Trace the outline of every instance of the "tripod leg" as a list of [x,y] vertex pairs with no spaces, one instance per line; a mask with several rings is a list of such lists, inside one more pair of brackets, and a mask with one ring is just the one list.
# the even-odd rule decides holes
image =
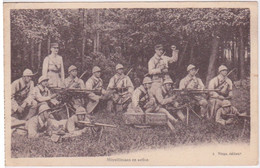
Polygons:
[[189,118],[189,109],[190,108],[186,107],[187,115],[187,124],[188,126]]

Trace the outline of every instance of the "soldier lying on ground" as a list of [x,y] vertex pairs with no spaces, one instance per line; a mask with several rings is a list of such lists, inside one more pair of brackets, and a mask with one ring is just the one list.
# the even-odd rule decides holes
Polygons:
[[[157,112],[161,112],[167,115],[168,119],[171,120],[167,122],[167,123],[170,129],[173,130],[174,130],[174,128],[170,121],[172,121],[172,122],[176,123],[178,120],[170,114],[170,113],[167,109],[167,105],[170,105],[171,108],[172,104],[177,108],[178,106],[178,102],[175,101],[176,97],[175,95],[171,95],[169,94],[172,87],[173,81],[169,78],[164,81],[162,86],[156,90],[156,94],[154,96],[159,107],[159,109],[155,111]],[[180,110],[175,111],[175,112],[179,119],[181,119],[184,123],[185,118],[181,110]]]
[[139,86],[139,87],[134,90],[132,97],[132,103],[129,104],[127,111],[129,113],[133,112],[136,113],[152,112],[155,111],[156,107],[155,100],[151,94],[150,91],[151,86],[152,82],[151,78],[149,77],[145,77],[143,80],[143,84]]
[[[116,72],[117,72],[110,80],[107,88],[107,92],[109,92],[112,94],[110,99],[108,100],[107,105],[107,110],[108,112],[112,112],[115,110],[116,112],[120,111],[124,111],[127,107],[131,101],[131,98],[134,87],[130,78],[126,75],[124,73],[123,65],[119,64],[117,65],[116,66]],[[121,107],[123,108],[119,110],[119,107]]]
[[233,85],[231,80],[227,77],[228,71],[227,67],[223,65],[221,65],[218,70],[219,74],[219,75],[210,80],[209,84],[208,89],[213,89],[220,90],[217,92],[214,91],[210,92],[210,100],[209,98],[211,108],[210,111],[210,118],[214,118],[217,110],[222,106],[222,101],[231,99],[233,95],[232,90]]
[[[188,75],[180,81],[179,88],[180,89],[188,89],[186,90],[193,89],[199,89],[201,90],[205,88],[205,87],[201,79],[195,76],[198,71],[194,65],[190,64],[187,68]],[[196,95],[191,94],[189,95],[188,95],[196,104],[200,106],[200,113],[202,117],[206,117],[206,116],[208,112],[208,103],[204,96],[196,94]]]
[[216,122],[222,124],[222,125],[226,125],[231,124],[235,122],[235,117],[238,116],[246,116],[246,113],[239,113],[237,109],[235,107],[231,106],[231,102],[227,100],[224,100],[222,103],[222,107],[217,110],[216,117]]
[[15,119],[27,120],[34,116],[36,114],[37,102],[33,99],[32,94],[33,89],[34,87],[34,83],[31,79],[34,74],[33,74],[31,70],[27,69],[23,72],[23,76],[20,78],[14,81],[11,86],[12,87],[11,92],[12,92],[11,105],[12,117],[17,118]]
[[[77,67],[76,67],[73,65],[71,65],[68,69],[69,76],[66,78],[64,82],[65,88],[74,89],[85,89],[85,85],[82,79],[81,79],[77,77]],[[84,106],[84,98],[80,97],[80,95],[73,95],[71,101],[72,104],[75,109],[77,109],[77,107]]]

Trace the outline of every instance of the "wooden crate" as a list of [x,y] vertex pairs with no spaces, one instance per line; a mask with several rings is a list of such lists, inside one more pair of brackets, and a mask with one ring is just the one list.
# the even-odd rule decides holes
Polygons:
[[123,115],[123,119],[125,123],[125,124],[129,125],[140,124],[144,124],[144,120],[145,116],[144,113],[124,113]]
[[146,113],[145,118],[145,124],[150,125],[163,125],[167,124],[167,116],[163,113]]

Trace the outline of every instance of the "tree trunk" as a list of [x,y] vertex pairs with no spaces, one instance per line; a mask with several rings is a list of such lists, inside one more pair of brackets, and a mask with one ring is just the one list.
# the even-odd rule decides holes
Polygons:
[[83,10],[82,13],[82,17],[83,29],[83,33],[82,46],[82,50],[81,59],[82,61],[85,54],[85,49],[86,37],[85,22],[85,9],[81,9]]
[[51,38],[49,34],[47,44],[47,48],[48,52],[47,50],[47,55],[51,54],[50,53],[50,48]]
[[214,36],[212,42],[212,47],[210,56],[209,61],[208,71],[206,81],[206,86],[208,86],[209,82],[216,74],[216,62],[218,51],[219,41],[219,37],[215,35]]
[[243,36],[243,29],[240,25],[239,29],[240,39],[240,44],[239,48],[240,47],[239,51],[240,65],[240,79],[244,79],[245,77],[245,50]]
[[35,43],[31,42],[31,51],[30,62],[32,70],[34,70],[35,66],[34,65],[34,44]]
[[[100,46],[100,33],[98,29],[97,31],[97,39],[96,46],[97,44],[96,49],[97,47],[97,52],[100,52],[101,47]],[[98,8],[97,11],[97,25],[99,25],[100,13]]]
[[188,43],[189,42],[185,42],[185,45],[182,53],[180,54],[178,62],[178,68],[182,65],[183,59],[185,55],[187,49]]
[[189,63],[191,64],[195,64],[194,61],[195,63],[194,50],[194,44],[192,41],[191,45],[190,58]]
[[38,47],[37,61],[38,63],[38,72],[40,70],[41,64],[41,42],[39,42]]

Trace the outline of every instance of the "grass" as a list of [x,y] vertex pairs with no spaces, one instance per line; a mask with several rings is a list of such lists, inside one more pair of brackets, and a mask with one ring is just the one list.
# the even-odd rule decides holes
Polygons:
[[[176,125],[176,133],[170,132],[169,128],[165,126],[161,126],[145,129],[140,129],[125,125],[122,119],[122,114],[115,115],[103,112],[95,114],[99,122],[118,125],[119,127],[115,129],[113,128],[105,128],[100,143],[96,142],[98,138],[92,136],[90,130],[80,136],[63,139],[62,143],[57,143],[53,142],[47,137],[42,137],[34,139],[28,139],[27,137],[15,134],[12,138],[11,145],[12,157],[16,158],[25,157],[63,157],[110,156],[114,154],[125,153],[147,149],[166,148],[170,146],[177,146],[187,144],[215,143],[250,142],[250,132],[249,123],[243,137],[240,136],[243,125],[243,121],[241,121],[237,124],[224,127],[212,121],[201,121],[191,113],[189,125],[181,124]],[[233,104],[241,111],[250,111],[249,90],[247,89],[238,89],[234,88],[234,97]]]

